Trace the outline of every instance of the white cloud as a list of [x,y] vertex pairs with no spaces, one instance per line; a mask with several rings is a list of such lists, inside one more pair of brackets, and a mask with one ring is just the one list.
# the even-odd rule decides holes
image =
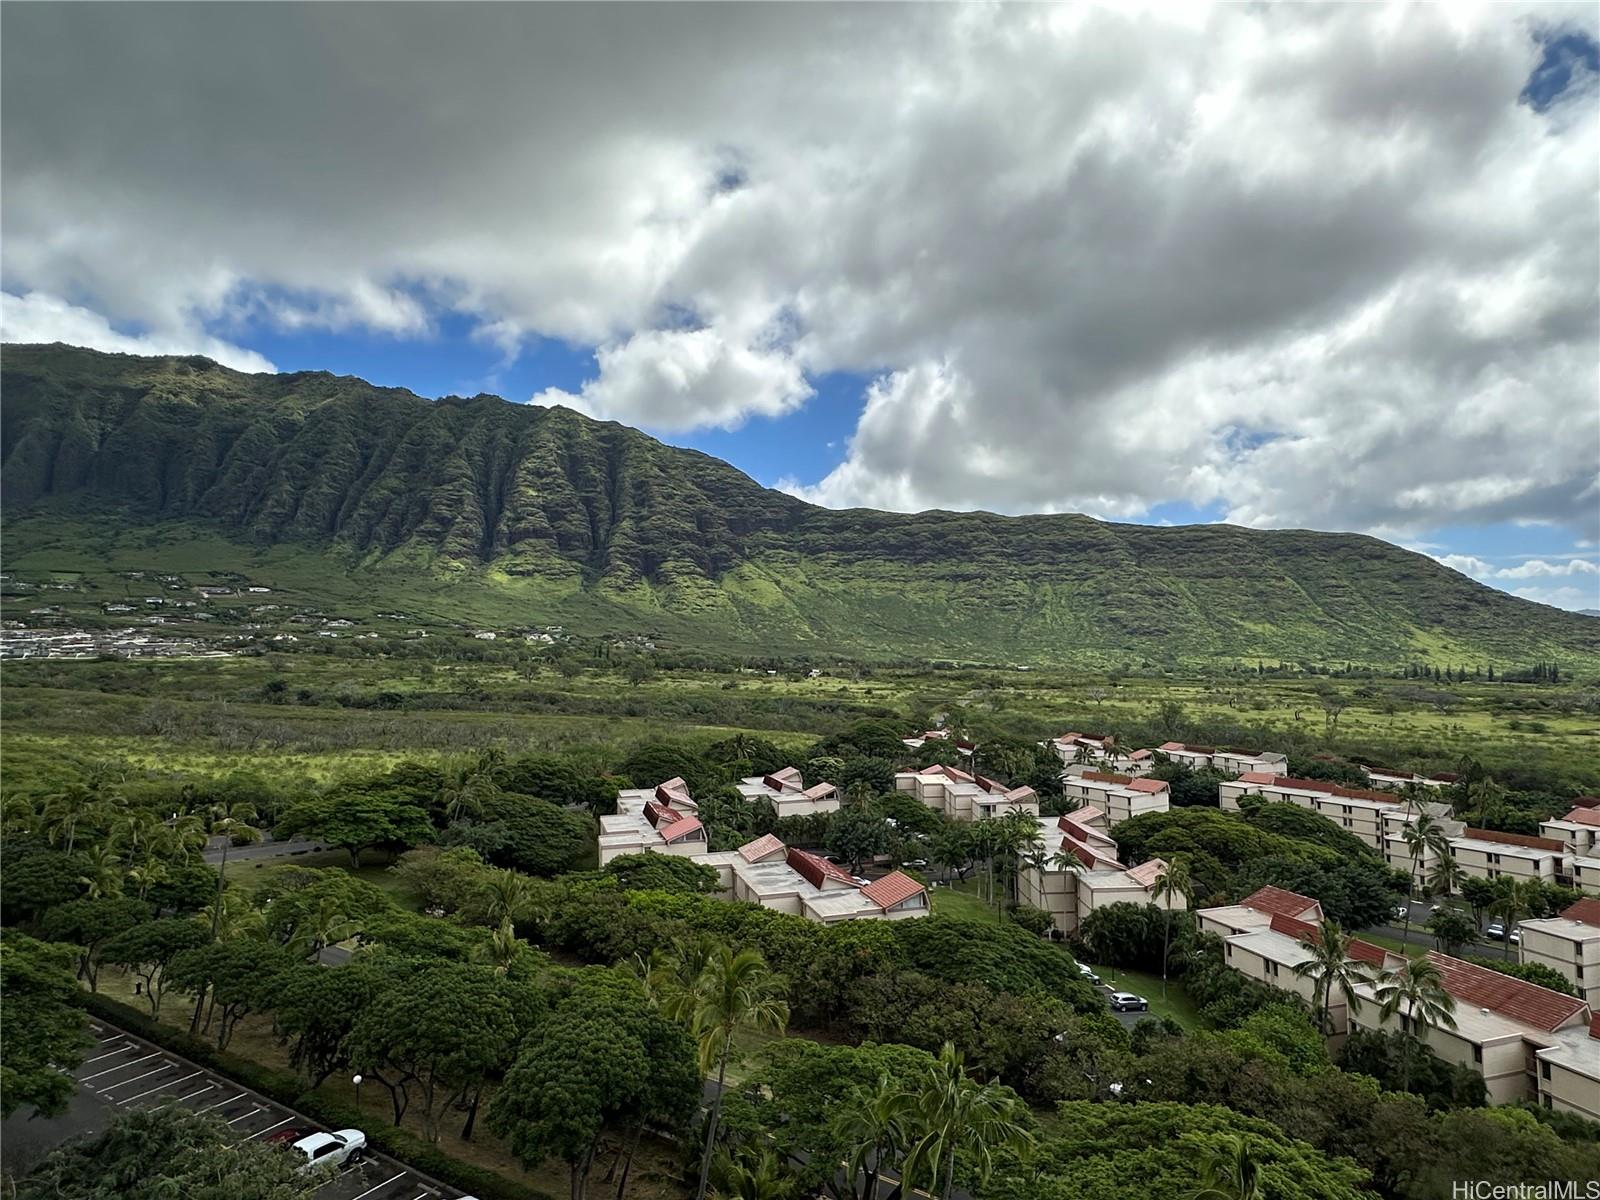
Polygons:
[[823,479],[786,485],[821,503],[1143,515],[1164,501],[1216,507],[1235,523],[1371,530],[1404,539],[1447,523],[1541,522],[1600,537],[1594,487],[1599,439],[1594,163],[1600,155],[1600,94],[1589,77],[1546,114],[1517,101],[1540,52],[1529,32],[1543,21],[1596,22],[1582,7],[1188,6],[1142,12],[1045,6],[192,6],[179,10],[37,4],[8,8],[2,46],[5,281],[17,293],[74,298],[87,341],[133,325],[188,346],[249,319],[416,336],[452,309],[505,354],[538,337],[597,347],[598,377],[579,391],[538,397],[659,429],[730,426],[804,406],[821,372],[856,371],[874,380],[843,462]]
[[165,333],[125,334],[117,332],[103,316],[88,309],[70,304],[56,297],[35,292],[19,295],[0,291],[0,339],[9,342],[40,343],[61,342],[110,352],[152,355],[202,355],[239,370],[251,372],[270,372],[276,369],[264,356],[193,329]]
[[1554,578],[1585,575],[1600,576],[1600,562],[1578,558],[1555,562],[1539,559],[1533,559],[1514,567],[1503,568],[1495,572],[1496,578],[1509,579]]

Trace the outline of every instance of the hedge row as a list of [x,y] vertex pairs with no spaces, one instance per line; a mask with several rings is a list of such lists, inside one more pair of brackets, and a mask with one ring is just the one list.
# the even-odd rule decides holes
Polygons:
[[84,993],[86,1009],[132,1033],[196,1063],[212,1069],[312,1119],[335,1128],[362,1126],[367,1134],[369,1144],[406,1165],[486,1200],[554,1200],[548,1193],[459,1160],[405,1130],[385,1124],[363,1125],[363,1117],[353,1107],[305,1089],[299,1076],[245,1060],[156,1021],[143,1012],[97,993]]

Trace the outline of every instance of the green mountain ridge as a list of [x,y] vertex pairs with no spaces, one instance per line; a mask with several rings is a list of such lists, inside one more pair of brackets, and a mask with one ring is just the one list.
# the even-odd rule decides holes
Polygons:
[[1084,516],[828,510],[762,487],[723,461],[564,409],[517,405],[489,395],[436,401],[327,372],[248,376],[201,358],[119,356],[60,346],[6,346],[0,357],[0,432],[7,545],[11,555],[50,541],[66,518],[103,531],[164,530],[169,541],[199,527],[249,555],[293,553],[323,563],[331,578],[357,574],[371,587],[445,589],[479,613],[525,624],[560,621],[576,631],[653,633],[703,648],[809,649],[863,658],[923,657],[1021,663],[1111,660],[1132,655],[1183,662],[1207,659],[1465,663],[1600,660],[1600,622],[1505,595],[1416,554],[1366,536],[1220,526],[1158,527],[1104,523]]

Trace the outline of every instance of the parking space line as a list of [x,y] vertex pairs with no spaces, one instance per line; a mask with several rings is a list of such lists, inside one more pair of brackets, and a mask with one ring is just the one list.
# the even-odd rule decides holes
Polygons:
[[169,1069],[176,1069],[174,1064],[163,1063],[156,1068],[131,1079],[104,1086],[100,1089],[102,1093],[108,1093],[112,1090],[135,1083]]
[[132,1043],[128,1043],[115,1050],[87,1059],[84,1066],[125,1052],[132,1047]]
[[91,1080],[117,1071],[160,1056],[163,1052],[157,1051],[127,1063],[79,1079],[79,1083],[86,1083]]
[[356,1196],[351,1200],[362,1200],[392,1183],[404,1177],[406,1172],[402,1171],[381,1183]]
[[200,1110],[202,1112],[208,1112],[237,1100],[248,1096],[248,1092],[242,1092],[231,1098],[206,1107]]
[[289,1123],[295,1119],[291,1113],[291,1116],[287,1117],[273,1125],[248,1135],[248,1136],[241,1141],[248,1141],[267,1133]]
[[225,1122],[230,1126],[244,1120],[252,1118],[265,1111],[258,1104],[248,1113]]
[[176,1102],[183,1103],[202,1095],[214,1089],[218,1086],[216,1082],[210,1082],[204,1087],[186,1096],[179,1097]]
[[197,1070],[170,1083],[164,1083],[130,1097],[119,1100],[119,1104],[127,1104],[169,1087],[173,1087],[201,1074],[201,1070]]

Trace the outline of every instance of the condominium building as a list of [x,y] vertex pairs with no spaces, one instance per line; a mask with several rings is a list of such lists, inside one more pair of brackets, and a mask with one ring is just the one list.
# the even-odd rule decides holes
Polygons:
[[1564,843],[1569,854],[1587,857],[1600,856],[1600,804],[1593,806],[1579,803],[1563,816],[1542,821],[1540,827],[1541,836]]
[[898,870],[871,882],[853,877],[841,867],[814,853],[785,845],[776,835],[767,835],[732,851],[696,854],[695,861],[717,870],[722,896],[827,924],[850,920],[903,920],[926,916],[931,911],[925,886]]
[[1380,766],[1361,764],[1371,787],[1382,790],[1398,790],[1408,785],[1423,783],[1422,777],[1414,773]]
[[1553,885],[1565,872],[1565,844],[1559,840],[1468,827],[1459,835],[1448,840],[1457,863],[1467,876],[1490,879],[1505,877],[1521,880],[1534,879]]
[[[1296,968],[1315,957],[1310,947],[1320,940],[1321,905],[1315,899],[1268,885],[1243,900],[1239,904],[1197,911],[1197,922],[1201,930],[1222,937],[1226,965],[1258,981],[1298,995],[1310,1005],[1316,1000],[1314,979],[1296,974]],[[1391,957],[1383,948],[1356,938],[1349,941],[1350,956],[1380,969]],[[1348,1032],[1349,1016],[1343,997],[1336,993],[1326,998],[1331,1036],[1340,1037]]]
[[833,783],[819,782],[807,788],[799,769],[787,767],[767,775],[743,778],[736,787],[746,800],[766,799],[771,802],[779,818],[795,816],[807,816],[837,811],[840,806],[839,791]]
[[1569,906],[1556,917],[1526,920],[1520,923],[1520,958],[1523,963],[1538,963],[1558,972],[1572,984],[1579,995],[1593,1007],[1600,1008],[1600,899],[1583,899]]
[[[1373,789],[1345,787],[1325,780],[1304,779],[1261,772],[1248,772],[1235,780],[1219,783],[1219,805],[1225,811],[1239,811],[1239,800],[1246,795],[1258,795],[1270,801],[1291,803],[1322,815],[1372,848],[1383,852],[1391,867],[1411,872],[1414,864],[1404,838],[1404,830],[1424,810],[1443,824],[1447,833],[1459,833],[1465,827],[1452,819],[1446,806],[1432,802],[1419,806],[1408,803],[1391,793]],[[1430,850],[1417,867],[1425,877],[1437,859]]]
[[1212,755],[1211,766],[1221,772],[1238,775],[1248,772],[1275,772],[1286,770],[1287,757],[1281,753],[1234,749],[1216,749]]
[[1166,812],[1170,809],[1171,785],[1164,781],[1098,771],[1085,771],[1077,775],[1063,775],[1062,782],[1065,796],[1098,806],[1104,813],[1108,824],[1113,826],[1134,816],[1149,812]]
[[949,740],[951,736],[950,731],[945,729],[932,729],[909,735],[901,739],[903,744],[912,749],[919,749],[930,740],[943,741]]
[[1170,741],[1161,745],[1158,750],[1174,762],[1181,763],[1197,770],[1212,767],[1214,756],[1217,752],[1215,747],[1200,745],[1191,745],[1174,741]]
[[[1036,847],[1019,858],[1018,895],[1021,903],[1049,912],[1061,933],[1073,933],[1092,910],[1119,902],[1155,904],[1153,891],[1167,864],[1158,858],[1129,869],[1118,861],[1116,843],[1103,829],[1104,813],[1087,807],[1057,818],[1040,818]],[[1161,907],[1180,910],[1187,906],[1182,893],[1162,898]]]
[[1044,744],[1057,754],[1064,766],[1085,763],[1100,763],[1108,757],[1116,755],[1115,740],[1110,735],[1067,732]]
[[649,851],[689,858],[707,850],[707,834],[697,815],[697,805],[691,797],[686,782],[675,777],[652,788],[619,791],[617,814],[600,817],[599,862],[602,866],[619,856]]
[[914,795],[923,803],[939,811],[951,820],[967,822],[988,819],[1017,811],[1037,818],[1039,810],[1038,796],[1030,786],[1010,788],[993,780],[949,766],[935,765],[919,771],[898,772],[895,777],[896,790]]
[[1414,1020],[1405,1010],[1384,1017],[1372,983],[1357,987],[1364,1003],[1348,1015],[1352,1028],[1412,1031],[1442,1059],[1482,1074],[1491,1103],[1505,1103],[1535,1097],[1547,1106],[1572,1111],[1600,1111],[1600,1054],[1589,1059],[1591,1010],[1585,1001],[1470,963],[1431,951],[1426,956],[1440,972],[1445,989],[1455,1001],[1452,1027]]
[[1581,891],[1595,895],[1600,895],[1600,850],[1591,855],[1572,855],[1567,858],[1567,871],[1573,887]]

